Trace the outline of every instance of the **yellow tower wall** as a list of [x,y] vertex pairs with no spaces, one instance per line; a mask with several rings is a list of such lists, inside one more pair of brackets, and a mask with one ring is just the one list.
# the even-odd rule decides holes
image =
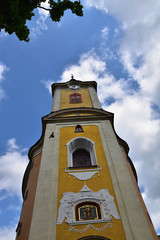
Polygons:
[[[87,107],[93,107],[93,106],[90,96],[89,92],[87,88],[83,88],[85,89],[82,89],[75,91],[68,89],[62,89],[61,92],[61,102],[60,109],[72,108]],[[70,101],[69,96],[74,93],[78,93],[81,94],[82,98],[82,103],[74,103],[70,104],[69,99]]]
[[[72,80],[68,83],[53,84],[52,93],[53,91],[53,105],[51,114],[47,115],[42,119],[43,127],[42,136],[31,151],[31,159],[34,164],[33,169],[31,169],[26,189],[29,197],[24,201],[20,219],[20,223],[22,223],[21,232],[17,239],[22,240],[72,240],[76,240],[90,235],[105,237],[112,240],[144,240],[149,240],[158,239],[150,221],[133,173],[127,159],[128,156],[121,149],[118,137],[115,132],[112,124],[113,118],[112,114],[102,110],[97,110],[101,108],[96,92],[97,86],[94,81],[86,83],[79,81]],[[110,195],[113,197],[120,219],[116,219],[112,216],[111,225],[106,222],[92,220],[91,224],[94,228],[89,227],[85,232],[80,233],[79,230],[85,229],[88,225],[90,220],[86,220],[86,224],[78,224],[74,220],[74,225],[69,225],[64,219],[62,223],[56,224],[60,202],[63,197],[63,194],[68,192],[79,193],[84,186],[84,181],[80,180],[69,174],[72,168],[68,169],[68,162],[67,143],[77,137],[82,137],[87,138],[94,142],[97,161],[99,168],[95,166],[87,167],[88,171],[94,170],[100,172],[85,181],[86,186],[94,192],[98,192],[102,189],[108,189]],[[70,103],[70,95],[75,93],[81,94],[82,99],[82,103]],[[75,133],[75,126],[81,124],[84,132]],[[72,90],[68,86],[72,84],[77,84],[80,88],[76,90]],[[75,171],[80,170],[84,171],[84,168],[76,168]],[[36,156],[35,151],[38,151]],[[43,152],[38,154],[41,150]]]
[[[99,191],[101,189],[108,189],[110,194],[114,197],[114,201],[118,210],[118,207],[115,196],[109,170],[105,156],[101,139],[98,127],[93,125],[89,126],[83,126],[84,132],[80,133],[75,133],[75,127],[65,127],[60,129],[59,157],[59,163],[58,182],[57,211],[60,205],[60,201],[63,196],[63,193],[68,192],[72,192],[76,193],[80,191],[84,185],[84,181],[76,179],[72,176],[65,172],[65,168],[68,168],[67,149],[66,144],[72,139],[76,137],[86,137],[95,142],[95,147],[98,165],[103,168],[99,171],[99,177],[98,174],[86,181],[86,185],[95,192]],[[97,232],[97,231],[90,228],[84,233],[78,233],[73,231],[69,233],[69,224],[64,221],[61,225],[57,225],[56,230],[56,240],[70,240],[68,239],[76,240],[83,236],[92,235],[97,235],[107,237],[110,239],[119,240],[126,240],[123,228],[121,219],[116,219],[115,220],[113,216],[111,221],[112,227],[109,226],[101,232]],[[103,227],[108,223],[93,223],[94,227],[99,228]],[[85,228],[89,223],[81,225],[75,225],[74,227],[80,230]]]

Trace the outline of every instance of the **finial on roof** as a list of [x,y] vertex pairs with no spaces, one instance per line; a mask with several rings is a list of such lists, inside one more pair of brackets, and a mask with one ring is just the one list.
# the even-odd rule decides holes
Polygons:
[[77,81],[74,77],[73,73],[72,75],[71,73],[71,77],[70,81]]

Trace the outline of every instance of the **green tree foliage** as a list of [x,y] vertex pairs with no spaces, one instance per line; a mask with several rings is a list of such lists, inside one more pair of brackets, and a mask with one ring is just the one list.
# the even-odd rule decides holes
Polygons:
[[64,1],[59,0],[55,1],[53,0],[49,0],[49,8],[47,9],[41,6],[41,3],[47,1],[45,0],[0,0],[0,31],[3,29],[8,33],[10,34],[15,33],[19,39],[20,40],[29,41],[29,35],[30,31],[26,25],[26,21],[31,19],[35,14],[33,13],[34,9],[38,8],[42,8],[48,11],[53,22],[54,21],[60,21],[61,17],[64,15],[64,11],[68,9],[70,9],[71,10],[73,14],[75,14],[79,16],[83,16],[83,7],[80,2],[81,1],[74,1],[74,2],[67,0],[62,0]]

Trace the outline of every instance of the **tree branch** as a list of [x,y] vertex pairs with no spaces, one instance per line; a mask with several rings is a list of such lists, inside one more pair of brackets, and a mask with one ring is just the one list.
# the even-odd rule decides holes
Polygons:
[[45,10],[50,11],[52,9],[48,9],[39,5],[36,6],[39,8],[41,8]]

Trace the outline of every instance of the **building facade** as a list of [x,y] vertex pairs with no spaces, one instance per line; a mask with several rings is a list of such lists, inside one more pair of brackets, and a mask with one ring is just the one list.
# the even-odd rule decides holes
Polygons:
[[113,114],[102,109],[97,96],[97,84],[93,81],[84,82],[75,80],[72,76],[71,80],[65,83],[58,83],[52,84],[52,89],[53,101],[51,113],[42,118],[42,135],[36,144],[32,146],[29,152],[29,157],[30,161],[25,172],[22,187],[22,191],[24,200],[19,223],[18,222],[16,240],[86,240],[90,239],[99,240],[149,240],[158,239],[154,229],[137,184],[137,175],[133,164],[128,155],[129,148],[126,142],[119,137],[114,130],[113,119]]

